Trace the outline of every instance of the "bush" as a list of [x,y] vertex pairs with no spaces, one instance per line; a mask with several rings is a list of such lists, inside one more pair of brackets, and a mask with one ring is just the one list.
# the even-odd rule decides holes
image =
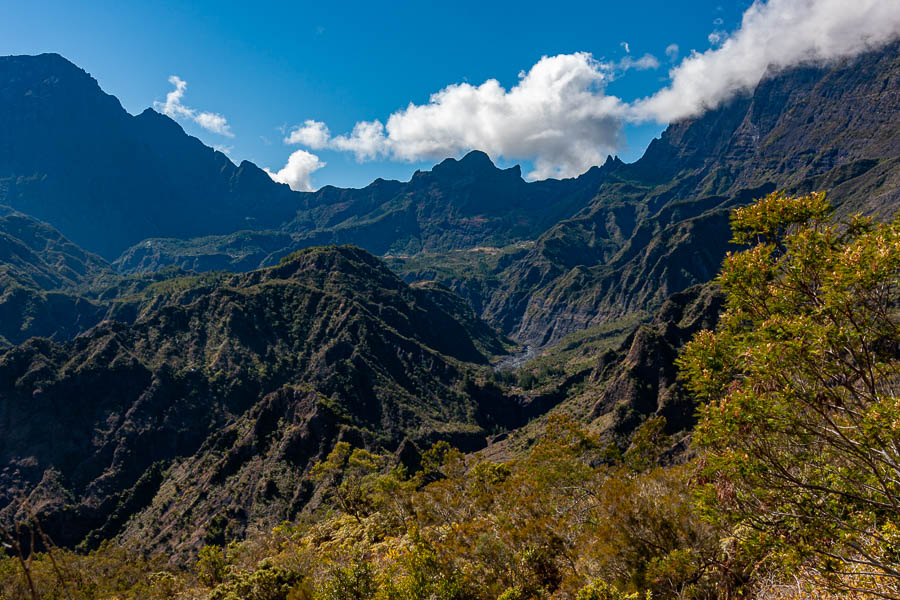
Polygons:
[[900,512],[900,291],[900,219],[881,225],[857,218],[843,224],[832,222],[832,212],[823,193],[793,198],[779,192],[734,213],[735,242],[750,245],[748,250],[727,255],[719,282],[727,295],[727,307],[715,332],[700,332],[688,346],[680,362],[689,389],[704,402],[694,439],[705,453],[699,479],[702,508],[709,516],[732,530],[745,555],[760,562],[761,570],[782,569],[786,575],[804,571],[833,588],[869,591],[884,597],[900,597]]

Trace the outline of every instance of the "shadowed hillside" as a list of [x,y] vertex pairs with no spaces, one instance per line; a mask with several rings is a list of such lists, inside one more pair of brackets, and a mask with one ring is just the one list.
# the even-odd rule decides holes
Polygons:
[[[272,268],[236,276],[209,285],[192,300],[166,304],[128,324],[108,320],[66,345],[37,338],[0,355],[0,395],[4,399],[0,432],[0,455],[8,468],[0,475],[5,517],[14,516],[18,494],[41,499],[41,518],[59,544],[76,544],[91,533],[96,540],[116,535],[131,515],[145,509],[158,515],[154,532],[143,532],[134,539],[150,548],[195,543],[205,521],[224,510],[237,533],[250,522],[275,522],[294,516],[310,500],[313,488],[307,477],[309,465],[339,439],[393,449],[406,438],[426,446],[441,438],[471,450],[484,445],[487,431],[500,425],[508,400],[485,380],[487,355],[502,350],[505,342],[479,323],[469,310],[439,289],[407,286],[369,254],[354,248],[326,248],[300,252]],[[197,530],[172,532],[159,512],[171,488],[188,471],[193,488],[180,494],[201,494],[188,505],[180,505],[178,519],[190,517]],[[254,483],[247,482],[245,468],[252,468]],[[236,484],[241,491],[237,496],[229,492]]]

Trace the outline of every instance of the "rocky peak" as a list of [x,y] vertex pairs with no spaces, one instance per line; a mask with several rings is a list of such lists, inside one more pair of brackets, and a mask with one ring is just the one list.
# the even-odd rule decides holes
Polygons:
[[25,55],[0,57],[0,102],[7,106],[0,113],[0,127],[5,129],[8,123],[34,118],[39,114],[42,121],[49,119],[70,118],[75,114],[84,114],[93,110],[112,111],[121,114],[125,112],[116,98],[103,92],[98,83],[91,75],[58,54],[48,53],[34,56]]
[[474,149],[458,160],[451,158],[447,158],[433,168],[430,175],[441,180],[467,178],[491,178],[499,176],[521,179],[521,168],[517,165],[508,169],[498,169],[486,153]]

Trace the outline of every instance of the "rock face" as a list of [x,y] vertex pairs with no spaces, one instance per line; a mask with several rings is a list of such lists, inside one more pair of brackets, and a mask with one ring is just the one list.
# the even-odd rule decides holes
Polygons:
[[[182,537],[172,537],[170,526],[175,518],[203,524],[218,514],[227,515],[230,532],[240,532],[249,523],[276,522],[294,516],[309,500],[314,489],[307,476],[310,463],[339,439],[351,439],[358,445],[393,448],[406,438],[423,446],[444,438],[464,448],[482,447],[489,429],[502,425],[491,415],[502,393],[483,382],[487,372],[485,353],[505,344],[449,292],[429,287],[409,287],[363,250],[346,247],[306,250],[275,267],[236,276],[199,290],[195,300],[168,303],[129,324],[107,320],[65,345],[35,338],[0,355],[0,501],[0,517],[10,518],[20,509],[19,496],[30,496],[54,539],[61,544],[89,543],[119,534],[131,518],[128,534],[145,547],[188,548],[201,533],[175,528]],[[153,515],[154,531],[135,531],[142,511]],[[174,492],[180,496],[177,509],[167,503]]]
[[136,116],[128,115],[115,97],[105,94],[90,75],[56,54],[0,57],[0,202],[53,225],[77,245],[112,260],[128,247],[146,238],[163,236],[182,237],[230,233],[239,229],[275,227],[292,217],[300,203],[288,186],[274,183],[263,171],[247,161],[236,167],[227,157],[189,136],[172,120],[149,109]]
[[416,172],[409,182],[377,180],[363,189],[343,189],[327,186],[314,193],[302,194],[303,205],[292,220],[276,231],[242,231],[227,235],[185,240],[172,238],[147,240],[126,250],[116,261],[117,268],[124,273],[148,272],[172,265],[188,269],[227,268],[233,270],[247,270],[271,265],[286,254],[309,246],[352,243],[378,255],[410,255],[483,247],[500,247],[535,238],[561,220],[570,217],[587,204],[609,167],[595,168],[576,179],[524,182],[518,166],[507,169],[498,169],[483,152],[472,151],[460,160],[446,159],[431,170]]
[[793,69],[765,80],[750,94],[694,120],[671,125],[637,163],[615,165],[600,183],[589,206],[546,231],[528,254],[498,275],[501,283],[485,303],[483,316],[519,341],[537,346],[551,344],[566,334],[639,310],[656,310],[668,296],[692,285],[708,281],[717,273],[730,239],[728,220],[730,210],[777,188],[800,192],[826,189],[841,214],[858,211],[885,218],[900,207],[900,99],[900,45],[895,45],[826,67]]
[[605,429],[625,439],[648,417],[661,416],[666,419],[668,431],[672,433],[688,431],[694,426],[695,405],[678,380],[678,370],[674,362],[681,348],[700,330],[714,328],[724,304],[724,296],[715,284],[705,284],[692,287],[670,296],[650,322],[637,328],[617,349],[604,353],[588,377],[591,410],[589,419],[594,422],[602,421]]

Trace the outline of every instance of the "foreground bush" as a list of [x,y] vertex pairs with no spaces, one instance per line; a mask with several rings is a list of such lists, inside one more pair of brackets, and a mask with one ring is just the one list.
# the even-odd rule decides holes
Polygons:
[[884,225],[858,219],[844,224],[835,223],[823,193],[796,198],[774,193],[756,204],[736,211],[733,218],[736,242],[753,244],[748,250],[729,255],[719,280],[729,300],[716,332],[702,332],[687,348],[681,362],[690,389],[705,401],[694,439],[705,450],[701,493],[702,509],[734,533],[743,552],[759,561],[761,571],[782,571],[787,579],[803,571],[815,582],[838,591],[868,592],[887,598],[900,598],[900,320],[900,218]]
[[[652,590],[654,598],[715,598],[715,582],[720,578],[718,534],[697,519],[685,481],[690,467],[642,469],[638,466],[654,462],[631,452],[621,460],[565,416],[551,419],[546,435],[525,458],[503,464],[476,461],[442,444],[425,455],[425,470],[409,478],[401,470],[384,468],[388,458],[339,446],[315,472],[330,483],[333,505],[310,524],[280,526],[269,534],[227,546],[203,548],[192,572],[166,570],[160,562],[130,561],[126,552],[109,545],[85,557],[56,550],[56,560],[67,569],[67,585],[77,581],[78,598],[147,598],[160,597],[273,600],[295,599],[342,600],[426,600],[576,598],[631,598]],[[53,572],[47,556],[37,556],[30,570],[41,597],[66,597],[63,582]],[[19,567],[12,558],[0,561],[0,568],[13,580]],[[3,591],[8,598],[29,597],[20,583]],[[651,438],[661,429],[658,421],[647,426]],[[654,452],[652,443],[640,451]]]

